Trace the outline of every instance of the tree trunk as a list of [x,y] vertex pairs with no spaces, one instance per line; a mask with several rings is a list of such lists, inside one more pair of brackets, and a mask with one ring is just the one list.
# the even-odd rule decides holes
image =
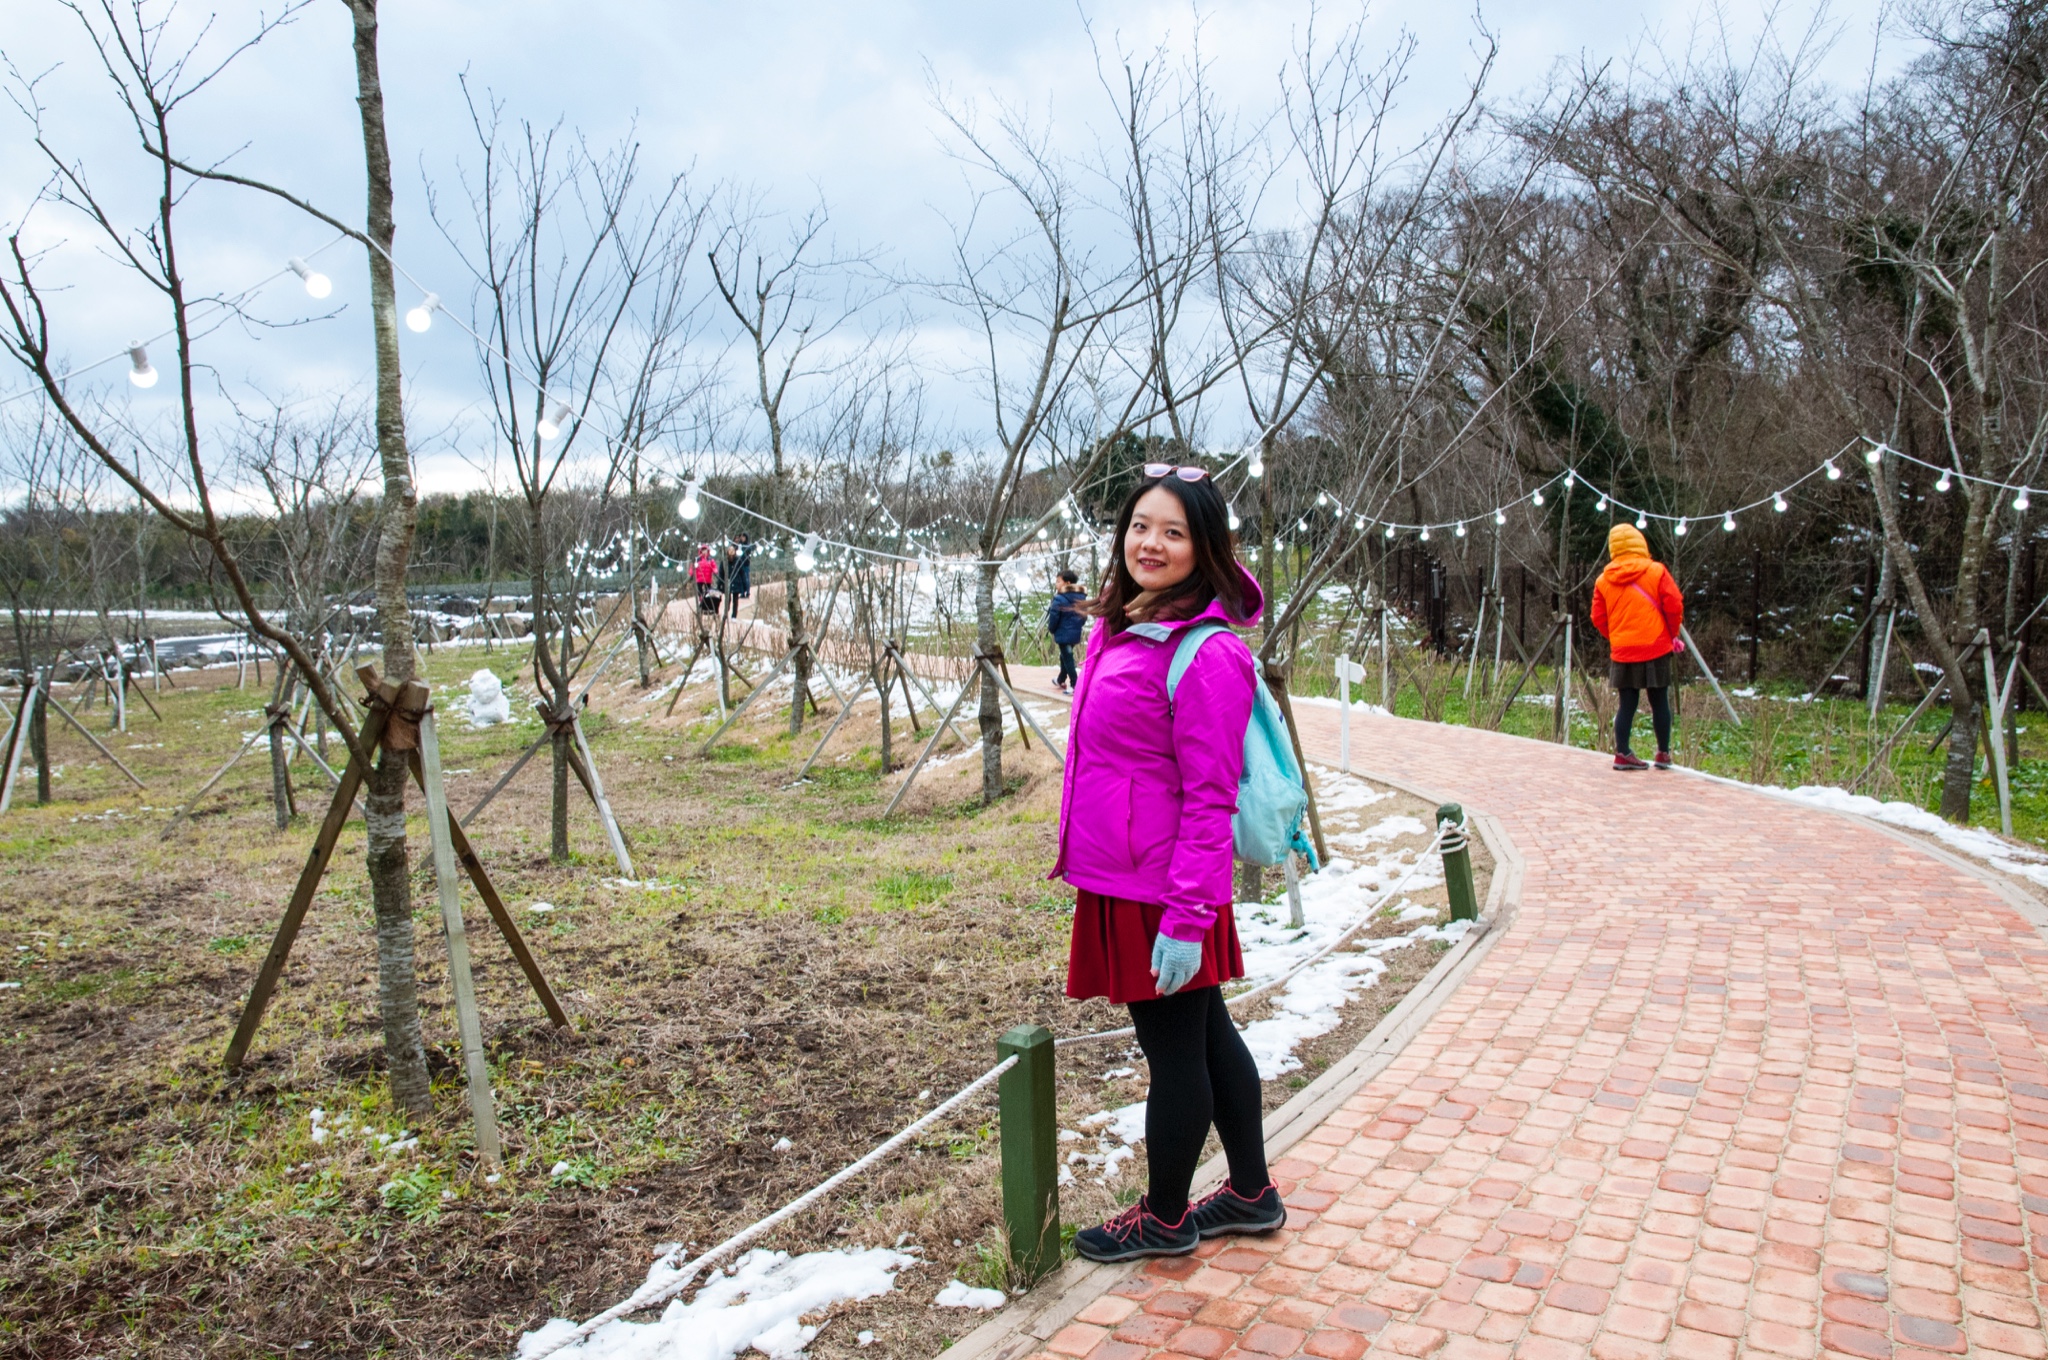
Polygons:
[[[416,521],[416,498],[405,431],[394,275],[390,252],[395,233],[391,166],[378,64],[377,0],[350,0],[367,184],[367,232],[374,246],[367,252],[377,377],[376,426],[382,483],[373,585],[383,649],[384,679],[402,685],[414,677],[416,668],[411,616],[405,586]],[[366,859],[378,936],[379,1000],[393,1102],[411,1114],[426,1114],[432,1106],[418,1010],[405,821],[405,758],[382,751],[366,782]]]
[[[807,647],[797,653],[793,665],[794,677],[788,731],[792,738],[800,733],[808,697],[812,657]],[[792,570],[788,576],[786,595],[789,646],[796,648],[804,641],[804,614],[800,593],[800,574]]]
[[1952,720],[1943,778],[1940,812],[1945,819],[1962,824],[1968,823],[1976,768],[1976,751],[1979,741],[1980,704],[1966,691],[1960,695],[1953,695]]
[[567,727],[559,727],[553,731],[550,742],[551,756],[550,858],[555,864],[566,863],[570,855],[568,830],[569,760],[572,735]]
[[885,659],[875,667],[880,713],[880,750],[881,772],[885,776],[891,772],[893,767],[892,716],[891,712],[889,662]]
[[[993,804],[1004,792],[1002,696],[998,686],[983,682],[979,688],[979,724],[982,741],[983,804]],[[995,564],[980,566],[976,591],[977,653],[990,654],[998,645],[994,594],[997,572]],[[979,671],[971,669],[966,683],[973,683]]]
[[48,805],[52,799],[52,774],[49,757],[47,717],[49,702],[49,682],[47,678],[43,681],[43,693],[31,704],[32,714],[28,726],[30,742],[30,752],[37,765],[37,805]]

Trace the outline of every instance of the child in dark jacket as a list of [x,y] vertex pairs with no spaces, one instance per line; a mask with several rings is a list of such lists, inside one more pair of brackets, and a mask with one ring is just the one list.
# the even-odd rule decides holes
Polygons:
[[1053,596],[1048,610],[1047,629],[1060,651],[1060,666],[1056,684],[1062,692],[1070,694],[1078,676],[1073,649],[1083,641],[1085,619],[1077,608],[1089,598],[1080,590],[1078,574],[1072,568],[1059,572],[1059,589]]

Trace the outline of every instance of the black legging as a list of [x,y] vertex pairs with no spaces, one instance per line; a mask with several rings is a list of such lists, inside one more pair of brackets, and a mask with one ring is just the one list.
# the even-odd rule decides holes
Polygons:
[[[1667,687],[1647,688],[1658,752],[1668,752],[1671,748],[1672,719]],[[1638,706],[1638,689],[1620,689],[1615,725],[1616,752],[1631,753],[1631,728]]]
[[1078,674],[1073,653],[1074,644],[1058,643],[1060,661],[1056,683],[1077,682]]
[[1233,1191],[1250,1199],[1259,1195],[1270,1183],[1264,1150],[1260,1082],[1254,1060],[1230,1018],[1219,987],[1210,986],[1129,1005],[1138,1040],[1150,1067],[1151,1083],[1146,1112],[1146,1137],[1150,1177],[1148,1205],[1152,1213],[1170,1223],[1180,1221],[1187,1207],[1190,1187],[1212,1121],[1226,1153]]

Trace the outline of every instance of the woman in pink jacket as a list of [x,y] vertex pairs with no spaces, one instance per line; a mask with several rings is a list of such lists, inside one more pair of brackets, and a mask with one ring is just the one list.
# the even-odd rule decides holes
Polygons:
[[[1205,1236],[1273,1231],[1287,1213],[1268,1174],[1263,1147],[1261,1089],[1254,1061],[1225,1009],[1220,985],[1245,974],[1232,911],[1232,825],[1255,684],[1251,651],[1233,632],[1213,636],[1200,647],[1168,702],[1166,679],[1181,634],[1196,623],[1255,624],[1263,604],[1257,584],[1235,561],[1226,505],[1203,469],[1147,464],[1144,480],[1120,511],[1106,581],[1083,611],[1095,617],[1074,701],[1060,820],[1060,852],[1053,873],[1077,889],[1066,995],[1078,999],[1101,997],[1127,1006],[1152,1076],[1145,1117],[1150,1192],[1127,1211],[1074,1239],[1079,1255],[1102,1262],[1191,1253]],[[1188,1201],[1192,1178],[1212,1122],[1229,1159],[1229,1182],[1196,1204]]]

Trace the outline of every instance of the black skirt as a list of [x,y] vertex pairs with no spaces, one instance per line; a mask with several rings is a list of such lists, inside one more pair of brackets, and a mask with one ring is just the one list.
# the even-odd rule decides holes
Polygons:
[[1671,685],[1672,656],[1668,654],[1647,661],[1627,662],[1610,662],[1610,680],[1613,687],[1618,691],[1667,688]]

